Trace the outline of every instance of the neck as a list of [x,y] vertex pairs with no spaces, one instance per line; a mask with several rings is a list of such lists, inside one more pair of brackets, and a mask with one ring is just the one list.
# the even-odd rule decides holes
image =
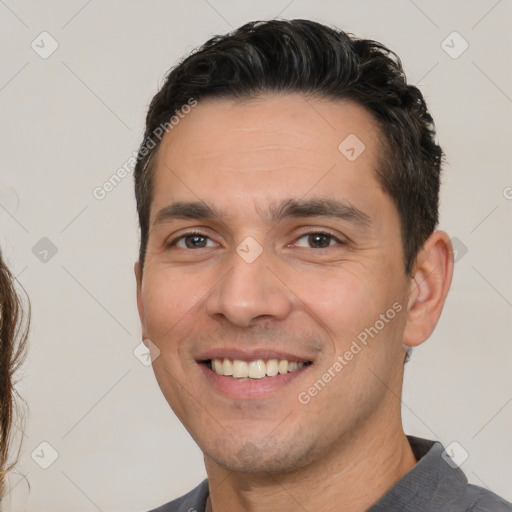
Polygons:
[[361,431],[342,440],[337,444],[341,447],[320,457],[314,462],[302,468],[283,474],[268,475],[245,473],[233,473],[215,463],[212,459],[204,457],[209,480],[211,511],[236,512],[243,510],[249,512],[259,512],[271,510],[286,512],[296,511],[299,504],[304,510],[321,510],[327,512],[354,512],[365,511],[415,465],[416,461],[409,444],[400,424],[398,429],[390,429],[391,425],[376,424],[378,428]]

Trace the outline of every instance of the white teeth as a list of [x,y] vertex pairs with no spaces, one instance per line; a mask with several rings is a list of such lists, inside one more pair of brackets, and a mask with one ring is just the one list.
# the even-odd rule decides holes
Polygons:
[[249,378],[257,379],[265,377],[266,373],[266,366],[264,361],[262,360],[257,360],[255,361],[251,361],[248,366],[249,366]]
[[239,360],[234,360],[233,363],[233,377],[236,378],[247,378],[249,375],[248,365],[247,362]]
[[219,375],[228,376],[235,378],[243,378],[260,379],[266,376],[271,377],[281,374],[289,373],[298,370],[304,366],[304,363],[292,361],[273,359],[266,361],[261,359],[248,362],[240,360],[220,359],[216,358],[211,361],[212,365],[212,370]]
[[279,373],[278,368],[278,360],[276,359],[272,359],[267,362],[266,366],[267,366],[266,372],[267,376],[271,376],[269,377],[275,376]]
[[288,371],[288,365],[289,365],[288,361],[284,360],[280,360],[278,364],[278,370],[280,374],[286,374]]
[[212,362],[212,366],[214,371],[217,373],[221,373],[223,364],[222,360],[218,359],[214,359]]
[[[222,363],[222,375],[229,376],[233,375],[233,363],[228,359],[224,359]],[[216,372],[219,373],[221,372]]]

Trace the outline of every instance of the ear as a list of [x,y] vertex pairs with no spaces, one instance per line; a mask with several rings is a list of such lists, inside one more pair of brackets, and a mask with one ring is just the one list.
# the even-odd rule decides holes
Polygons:
[[407,319],[404,334],[404,344],[411,347],[417,346],[430,337],[440,317],[452,279],[454,262],[452,245],[450,239],[444,231],[435,231],[427,240],[417,257],[410,285],[407,309]]
[[144,314],[144,310],[141,291],[142,287],[142,271],[141,266],[139,261],[136,261],[134,265],[134,270],[136,281],[136,285],[137,290],[136,295],[138,312],[142,330],[142,339],[145,340],[146,338],[145,329]]

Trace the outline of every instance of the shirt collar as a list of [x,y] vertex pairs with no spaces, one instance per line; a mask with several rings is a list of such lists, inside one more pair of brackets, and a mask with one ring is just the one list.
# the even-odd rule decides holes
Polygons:
[[407,436],[409,443],[417,461],[416,465],[407,473],[383,496],[366,512],[387,512],[391,509],[395,512],[434,510],[433,505],[437,502],[446,504],[447,500],[454,499],[462,492],[467,484],[467,479],[463,472],[457,467],[452,467],[443,456],[444,448],[440,442],[423,439],[412,436]]

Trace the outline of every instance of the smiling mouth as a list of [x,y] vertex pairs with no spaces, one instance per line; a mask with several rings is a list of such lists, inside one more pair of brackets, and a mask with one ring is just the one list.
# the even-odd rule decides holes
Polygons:
[[218,375],[235,379],[262,379],[268,377],[273,377],[298,371],[303,368],[312,364],[310,361],[304,362],[291,361],[283,359],[270,359],[266,360],[260,359],[249,361],[234,359],[234,360],[226,358],[222,359],[209,359],[211,360],[202,361],[209,369]]

